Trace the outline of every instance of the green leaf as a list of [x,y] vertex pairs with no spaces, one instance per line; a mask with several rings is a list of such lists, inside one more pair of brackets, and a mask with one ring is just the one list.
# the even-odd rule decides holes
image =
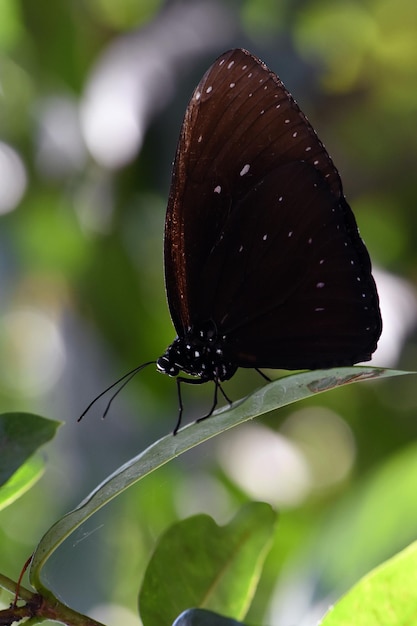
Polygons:
[[0,510],[1,510],[16,500],[34,485],[44,473],[44,462],[40,457],[35,455],[20,467],[0,489]]
[[37,449],[51,439],[52,439],[60,423],[56,421],[50,420],[36,415],[25,413],[5,413],[0,416],[0,485],[4,485],[19,467],[24,464]]
[[417,541],[407,548],[368,574],[343,597],[326,615],[322,622],[322,626],[384,626],[411,626],[417,624]]
[[188,425],[180,430],[175,437],[170,434],[159,440],[115,471],[72,511],[55,523],[46,533],[36,548],[30,570],[30,580],[35,589],[44,594],[48,593],[41,580],[40,573],[46,561],[62,542],[87,519],[103,506],[130,486],[153,471],[197,445],[206,441],[224,431],[253,418],[297,401],[340,386],[364,380],[379,379],[413,373],[370,367],[348,367],[304,372],[279,379],[259,389],[246,398],[216,412],[209,419]]
[[174,622],[171,626],[244,626],[244,624],[235,620],[221,616],[214,612],[203,609],[188,609],[181,614]]
[[268,504],[250,503],[242,508],[238,515],[226,526],[220,527],[208,515],[196,515],[171,526],[161,538],[146,571],[140,595],[140,614],[144,626],[169,626],[178,614],[190,607],[204,608],[240,619],[246,615],[258,582],[264,560],[272,538],[277,516]]
[[344,496],[312,540],[314,548],[310,558],[320,573],[321,588],[329,591],[342,579],[349,586],[380,563],[393,555],[416,538],[417,518],[416,496],[417,474],[417,441],[400,449],[373,469],[356,487]]
[[13,46],[17,45],[23,31],[19,6],[12,0],[3,0],[1,4],[0,36],[0,46],[5,56],[5,50],[13,50]]

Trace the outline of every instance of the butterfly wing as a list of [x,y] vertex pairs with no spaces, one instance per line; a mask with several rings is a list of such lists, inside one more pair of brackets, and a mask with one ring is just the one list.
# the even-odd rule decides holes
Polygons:
[[258,60],[244,50],[232,50],[219,58],[207,72],[193,94],[187,109],[178,146],[167,213],[165,236],[165,266],[168,300],[173,321],[179,337],[189,328],[211,320],[226,339],[231,357],[238,366],[257,367],[311,368],[366,360],[375,348],[381,327],[377,294],[371,274],[369,256],[359,236],[354,217],[344,198],[339,175],[317,135],[279,79]]
[[[344,200],[336,200],[319,174],[308,163],[297,162],[276,168],[235,208],[218,243],[211,251],[201,277],[202,290],[199,309],[205,316],[209,311],[221,334],[227,338],[228,349],[237,365],[251,367],[281,367],[287,369],[313,368],[347,364],[369,359],[376,346],[376,340],[380,333],[380,323],[375,286],[371,275],[369,257],[363,254],[364,247],[357,233],[350,209]],[[280,196],[276,195],[276,179],[281,179]]]

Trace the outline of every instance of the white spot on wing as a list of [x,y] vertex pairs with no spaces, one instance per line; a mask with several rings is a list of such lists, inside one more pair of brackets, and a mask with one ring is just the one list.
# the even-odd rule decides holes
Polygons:
[[319,282],[316,284],[316,288],[320,289],[324,287],[325,285],[325,283],[323,282]]
[[227,69],[231,69],[233,66],[235,62],[233,61],[229,62],[229,63],[227,67]]
[[230,83],[229,87],[232,88],[236,87],[235,86],[235,83],[233,82],[231,83]]
[[264,242],[265,241],[266,241],[268,237],[268,234],[264,234],[262,238]]
[[199,91],[197,91],[195,95],[195,100],[199,101],[198,100],[201,98],[201,92]]
[[213,87],[211,86],[210,86],[206,89],[206,93],[210,93],[212,91]]
[[198,143],[201,143],[203,137],[202,136],[201,134],[198,138]]
[[218,185],[214,188],[214,193],[220,194],[221,192],[221,187],[222,186]]
[[239,250],[239,253],[243,251],[244,247],[242,244],[241,247],[240,245],[238,252]]
[[288,238],[292,237],[293,233],[293,231],[289,231],[288,234]]
[[249,172],[250,166],[249,164],[245,164],[241,171],[240,172],[240,176],[244,176],[245,175]]

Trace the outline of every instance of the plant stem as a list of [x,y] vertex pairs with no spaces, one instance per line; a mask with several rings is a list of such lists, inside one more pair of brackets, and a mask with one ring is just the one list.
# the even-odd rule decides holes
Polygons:
[[[33,623],[39,622],[48,619],[70,626],[105,626],[89,617],[75,611],[58,600],[49,592],[47,597],[32,592],[20,585],[19,588],[19,599],[23,600],[25,604],[21,606],[14,606],[13,604],[8,608],[0,611],[0,625],[10,625],[27,617]],[[8,577],[0,573],[0,587],[8,591],[13,595],[16,593],[17,583]]]

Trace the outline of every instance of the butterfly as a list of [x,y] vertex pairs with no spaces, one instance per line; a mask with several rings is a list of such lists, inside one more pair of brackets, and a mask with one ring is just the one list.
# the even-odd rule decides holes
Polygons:
[[164,245],[165,277],[168,304],[177,336],[161,357],[132,370],[108,389],[124,380],[123,386],[143,367],[155,362],[160,372],[176,377],[180,410],[174,432],[180,427],[183,409],[180,385],[214,382],[215,390],[211,409],[201,420],[211,415],[217,404],[218,390],[230,401],[220,384],[233,376],[238,368],[254,368],[269,380],[260,368],[297,370],[347,366],[371,359],[382,329],[379,301],[368,252],[359,234],[354,215],[345,198],[339,173],[313,128],[279,78],[261,61],[244,49],[233,49],[221,55],[207,71],[196,88],[187,107],[177,148],[166,215]]
[[378,295],[372,274],[369,254],[359,234],[354,215],[345,198],[339,173],[311,125],[281,81],[265,64],[244,49],[233,49],[221,55],[206,72],[193,94],[186,110],[175,158],[165,224],[164,253],[167,299],[177,337],[157,362],[158,370],[176,378],[181,406],[175,432],[181,423],[182,408],[180,384],[215,382],[215,395],[211,415],[217,403],[217,391],[239,368],[314,369],[349,365],[370,359],[382,330]]

